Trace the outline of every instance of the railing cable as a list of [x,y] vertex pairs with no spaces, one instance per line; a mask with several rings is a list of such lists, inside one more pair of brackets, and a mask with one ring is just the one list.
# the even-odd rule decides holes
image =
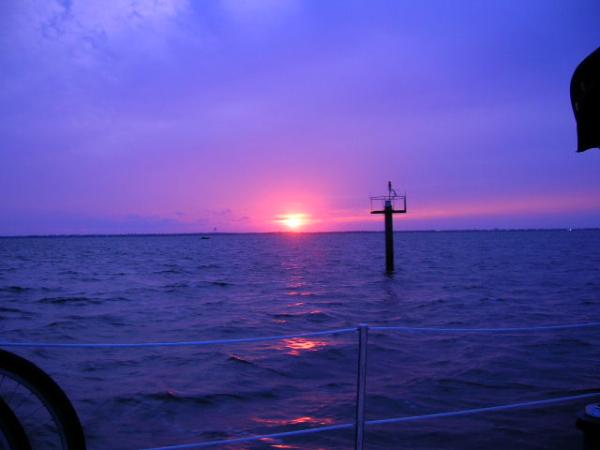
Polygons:
[[413,333],[481,333],[515,333],[532,332],[555,331],[574,329],[591,328],[600,327],[600,322],[590,322],[588,323],[553,325],[525,327],[511,327],[489,328],[464,328],[442,327],[419,327],[397,326],[369,326],[370,330],[379,331],[395,331]]
[[[345,328],[293,334],[256,337],[194,341],[123,343],[48,343],[26,342],[12,342],[0,341],[0,347],[58,348],[134,348],[157,347],[184,347],[214,345],[235,344],[289,339],[349,333],[358,331],[358,327]],[[481,328],[422,327],[394,326],[368,326],[371,331],[395,331],[411,333],[510,333],[556,331],[563,330],[593,328],[600,327],[600,321],[587,323],[525,327]]]
[[[369,420],[364,423],[368,426],[380,425],[453,417],[484,413],[530,408],[596,397],[600,396],[600,392],[590,393],[539,400],[477,408],[412,416],[407,416],[385,419]],[[232,439],[226,439],[159,447],[148,448],[144,450],[165,450],[188,449],[205,448],[219,445],[234,444],[253,441],[288,437],[354,428],[354,424],[350,423],[343,423],[334,425],[262,435],[258,435]]]
[[159,347],[185,347],[215,345],[234,344],[248,343],[292,339],[297,338],[321,336],[356,332],[357,328],[350,328],[336,329],[313,332],[299,333],[287,335],[278,335],[258,337],[226,339],[197,341],[161,342],[129,343],[46,343],[24,342],[0,342],[0,347],[22,347],[45,348],[78,348],[82,349],[99,348],[136,348]]

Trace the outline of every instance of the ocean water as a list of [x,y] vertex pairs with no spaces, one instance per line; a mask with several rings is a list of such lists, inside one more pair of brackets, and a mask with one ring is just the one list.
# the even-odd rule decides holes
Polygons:
[[[215,339],[286,334],[355,326],[359,323],[435,327],[511,327],[600,321],[600,230],[554,231],[432,232],[396,232],[396,274],[384,274],[383,233],[211,235],[209,240],[194,236],[0,238],[0,325],[2,341],[73,342],[134,342]],[[356,384],[357,335],[345,335],[193,348],[111,349],[16,349],[51,374],[70,396],[83,422],[90,449],[129,449],[262,434],[353,421]],[[369,333],[367,419],[431,413],[583,393],[600,389],[600,329],[498,335]],[[479,449],[484,448],[581,449],[581,435],[574,425],[576,413],[584,407],[586,400],[541,408],[369,427],[366,436],[368,449]],[[352,429],[277,440],[268,440],[223,448],[345,449],[354,446]]]

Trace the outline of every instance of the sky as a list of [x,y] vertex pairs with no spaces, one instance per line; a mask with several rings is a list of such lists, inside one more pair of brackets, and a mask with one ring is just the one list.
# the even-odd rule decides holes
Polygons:
[[382,230],[382,217],[369,215],[369,196],[385,193],[388,179],[408,198],[408,214],[396,217],[396,230],[600,227],[600,149],[576,154],[575,123],[569,99],[569,81],[578,63],[600,45],[600,1],[536,1],[228,0],[16,1],[0,1],[0,235],[219,232]]

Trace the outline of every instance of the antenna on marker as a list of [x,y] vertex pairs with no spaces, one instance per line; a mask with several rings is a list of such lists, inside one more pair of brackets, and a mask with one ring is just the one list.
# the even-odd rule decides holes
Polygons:
[[392,187],[392,182],[390,181],[388,181],[388,195],[390,198],[394,197],[398,197],[398,195],[394,189]]

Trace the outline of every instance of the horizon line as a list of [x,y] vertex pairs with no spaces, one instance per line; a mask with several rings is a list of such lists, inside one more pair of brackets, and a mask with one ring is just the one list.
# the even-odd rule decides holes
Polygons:
[[[342,230],[338,231],[249,231],[243,232],[225,231],[221,232],[217,231],[206,232],[140,233],[68,233],[46,234],[0,235],[0,239],[11,238],[42,238],[89,237],[148,237],[191,236],[241,235],[255,234],[290,235],[325,234],[375,233],[384,233],[384,230]],[[547,228],[474,228],[424,229],[394,230],[394,233],[417,233],[452,232],[511,232],[524,231],[528,232],[535,231],[591,231],[600,230],[600,227],[551,227]]]

